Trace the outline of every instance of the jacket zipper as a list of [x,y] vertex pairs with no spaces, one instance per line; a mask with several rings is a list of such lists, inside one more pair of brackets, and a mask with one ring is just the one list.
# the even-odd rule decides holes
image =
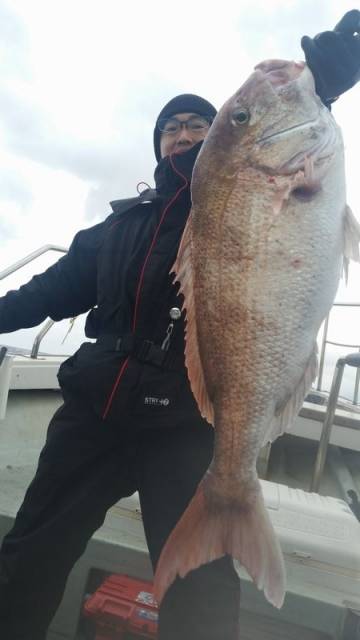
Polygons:
[[[172,156],[170,156],[170,162],[173,169],[185,182],[179,189],[164,209],[162,213],[161,218],[157,226],[149,249],[146,256],[140,273],[136,293],[133,319],[132,326],[132,334],[135,334],[136,327],[141,294],[144,278],[146,268],[151,255],[157,240],[161,227],[168,212],[180,195],[189,185],[187,178],[182,173],[178,171],[173,162]],[[102,418],[103,420],[107,417],[112,405],[113,399],[126,370],[130,359],[130,354],[123,363],[120,368],[112,388],[106,402]]]

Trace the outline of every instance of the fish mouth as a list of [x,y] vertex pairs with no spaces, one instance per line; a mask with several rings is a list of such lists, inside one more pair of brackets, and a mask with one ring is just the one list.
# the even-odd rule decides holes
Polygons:
[[285,136],[289,133],[298,130],[305,129],[317,123],[319,118],[314,119],[308,120],[298,124],[265,136],[256,140],[255,143],[257,144],[261,144],[274,139],[280,138]]
[[266,80],[273,88],[275,92],[285,85],[294,81],[296,81],[303,71],[305,67],[305,61],[297,62],[278,59],[268,59],[255,66],[255,71],[260,71]]
[[305,157],[313,158],[315,165],[319,167],[333,159],[334,155],[334,151],[339,141],[339,135],[336,127],[334,123],[330,122],[326,128],[321,127],[321,117],[310,119],[298,124],[264,136],[256,141],[261,149],[269,142],[277,141],[284,139],[295,131],[307,130],[320,124],[322,131],[322,135],[315,137],[313,142],[299,149],[284,161],[276,166],[276,173],[284,175],[289,175],[303,168]]

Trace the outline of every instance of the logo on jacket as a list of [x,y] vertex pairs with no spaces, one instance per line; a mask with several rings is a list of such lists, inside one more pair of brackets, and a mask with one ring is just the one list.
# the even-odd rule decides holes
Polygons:
[[145,405],[158,406],[164,406],[164,407],[168,406],[170,402],[169,398],[161,398],[149,396],[148,396],[144,398],[144,403]]

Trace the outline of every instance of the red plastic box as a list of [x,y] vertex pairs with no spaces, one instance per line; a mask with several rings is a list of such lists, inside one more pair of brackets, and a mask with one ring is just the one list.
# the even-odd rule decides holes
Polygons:
[[93,619],[96,626],[96,640],[121,640],[126,633],[131,633],[131,637],[142,639],[157,639],[158,608],[153,595],[153,586],[151,582],[140,580],[125,575],[111,574],[102,584],[94,594],[89,597],[84,606],[84,615]]

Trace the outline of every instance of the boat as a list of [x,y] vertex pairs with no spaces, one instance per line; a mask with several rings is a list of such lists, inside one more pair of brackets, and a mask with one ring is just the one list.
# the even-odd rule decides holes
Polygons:
[[[325,322],[320,343],[320,371],[314,386],[306,398],[291,432],[285,434],[270,446],[264,447],[258,459],[258,468],[267,508],[278,535],[285,559],[288,581],[287,595],[282,610],[277,610],[268,603],[240,566],[236,565],[242,584],[241,640],[360,640],[360,408],[358,396],[360,363],[359,346],[342,343],[342,356],[333,363],[333,380],[330,389],[324,389],[323,380],[327,354],[334,345],[329,341]],[[41,352],[41,340],[53,325],[48,320],[29,349],[20,349],[5,344],[0,351],[0,540],[10,529],[27,487],[35,472],[38,456],[43,445],[49,420],[63,401],[56,376],[59,366],[66,356]],[[103,637],[96,632],[98,622],[85,615],[86,605],[109,577],[117,574],[151,582],[152,572],[145,541],[138,495],[134,494],[114,505],[109,511],[102,527],[95,533],[86,550],[71,572],[63,599],[49,630],[47,640],[87,640]],[[2,279],[55,247],[47,245],[0,273]],[[350,368],[356,372],[353,397],[349,399],[342,398],[340,384],[342,375],[346,376]],[[144,634],[132,637],[147,638],[145,621]],[[352,303],[349,307],[359,307],[360,303]],[[56,246],[57,251],[67,251]]]

